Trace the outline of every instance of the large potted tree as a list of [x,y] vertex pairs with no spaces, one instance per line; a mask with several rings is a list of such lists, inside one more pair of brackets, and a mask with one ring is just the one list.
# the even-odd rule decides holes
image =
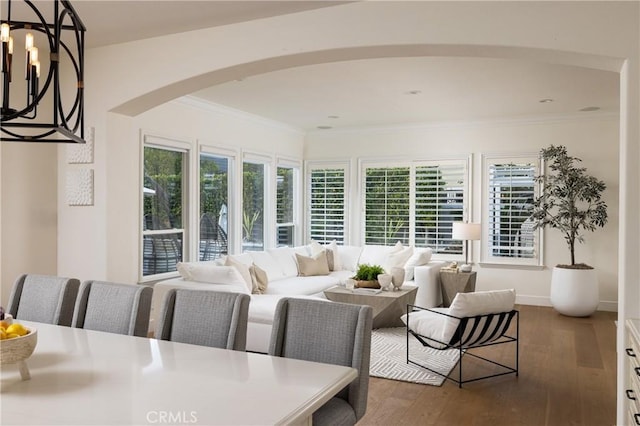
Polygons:
[[584,263],[577,263],[575,259],[575,244],[584,242],[584,231],[591,232],[607,224],[607,204],[600,198],[607,186],[603,181],[587,174],[585,167],[579,167],[580,159],[568,155],[565,146],[551,146],[541,149],[540,154],[547,167],[547,171],[536,177],[536,182],[543,184],[539,196],[534,200],[531,218],[534,222],[536,228],[548,227],[558,229],[563,235],[569,249],[571,264],[558,264],[553,268],[550,297],[552,306],[562,314],[570,316],[589,316],[597,309],[599,298],[599,289],[597,275],[594,268]]

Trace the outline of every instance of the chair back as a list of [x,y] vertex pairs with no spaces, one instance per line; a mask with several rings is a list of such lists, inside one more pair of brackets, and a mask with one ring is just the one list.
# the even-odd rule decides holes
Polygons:
[[78,279],[44,275],[24,274],[16,280],[12,289],[9,300],[8,311],[15,319],[40,322],[58,325],[70,326],[72,322],[74,306],[80,284]]
[[149,320],[152,295],[152,288],[147,286],[128,284],[124,284],[102,281],[84,281],[81,287],[76,303],[73,321],[73,327],[135,336],[146,337],[148,333]]
[[269,355],[354,367],[358,372],[358,378],[336,396],[348,402],[354,410],[356,419],[360,419],[366,411],[368,391],[372,320],[372,308],[368,306],[338,303],[318,300],[282,298],[276,308],[269,350]]
[[511,321],[516,313],[516,309],[508,312],[503,312],[472,317],[461,318],[458,326],[449,344],[451,346],[460,346],[464,349],[470,347],[485,345],[503,337],[509,328]]
[[160,317],[160,323],[156,330],[158,339],[166,340],[212,347],[244,351],[246,347],[246,338],[248,319],[248,311],[250,296],[246,294],[203,290],[172,289],[167,292],[163,301]]

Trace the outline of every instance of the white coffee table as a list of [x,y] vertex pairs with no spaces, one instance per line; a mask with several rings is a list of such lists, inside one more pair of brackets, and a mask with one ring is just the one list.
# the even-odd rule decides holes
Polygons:
[[325,296],[331,301],[345,303],[368,305],[373,308],[373,328],[380,328],[404,326],[404,323],[399,318],[406,313],[407,305],[414,303],[417,291],[417,287],[413,286],[403,286],[400,290],[394,291],[381,291],[377,293],[373,293],[367,289],[347,289],[341,286],[335,286],[324,291]]

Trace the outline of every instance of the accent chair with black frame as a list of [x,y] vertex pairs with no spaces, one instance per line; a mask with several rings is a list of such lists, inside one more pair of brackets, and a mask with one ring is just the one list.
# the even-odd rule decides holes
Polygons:
[[313,425],[353,425],[364,416],[367,405],[371,344],[372,308],[368,306],[307,299],[283,298],[277,303],[268,355],[353,367],[358,371],[358,377],[334,397],[313,413],[312,420]]
[[9,300],[8,311],[16,320],[25,320],[66,326],[70,326],[72,322],[75,302],[80,284],[79,279],[45,275],[23,274],[16,280],[12,289]]
[[[461,387],[465,383],[510,374],[518,376],[519,364],[519,312],[514,309],[515,290],[498,290],[496,291],[483,291],[472,293],[458,293],[448,308],[424,308],[408,304],[406,316],[401,317],[407,326],[407,363],[416,365],[455,382]],[[446,375],[432,368],[422,360],[410,356],[409,346],[411,335],[424,346],[440,350],[448,350],[453,349],[458,351],[458,378],[450,373]],[[515,343],[515,355],[514,366],[509,366],[474,353],[473,349],[508,343]],[[496,372],[478,377],[463,378],[463,359],[466,355],[499,367]],[[514,318],[515,326],[511,327]]]

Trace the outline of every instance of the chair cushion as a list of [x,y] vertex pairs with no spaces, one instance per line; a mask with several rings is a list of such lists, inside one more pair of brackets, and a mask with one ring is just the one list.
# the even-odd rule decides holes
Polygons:
[[[515,289],[483,291],[472,293],[458,293],[449,308],[435,308],[428,311],[424,310],[415,312],[409,314],[409,329],[423,336],[435,339],[442,342],[450,342],[460,322],[458,319],[439,314],[442,313],[460,318],[512,311],[515,304]],[[400,318],[407,325],[407,314]],[[444,345],[430,344],[433,347],[444,347]]]

